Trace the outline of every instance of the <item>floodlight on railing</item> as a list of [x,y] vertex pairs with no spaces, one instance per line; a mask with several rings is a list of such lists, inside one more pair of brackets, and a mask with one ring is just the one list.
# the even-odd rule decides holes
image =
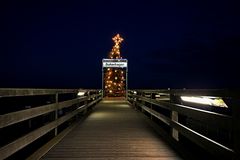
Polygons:
[[87,92],[85,91],[79,91],[77,95],[80,96],[85,96],[83,95]]
[[228,107],[224,101],[223,102],[222,98],[218,97],[200,96],[181,96],[181,98],[183,101],[195,103],[207,105],[218,107],[228,108]]

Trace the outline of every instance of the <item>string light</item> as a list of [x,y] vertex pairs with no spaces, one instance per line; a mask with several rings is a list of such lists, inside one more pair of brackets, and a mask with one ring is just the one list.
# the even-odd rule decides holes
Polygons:
[[117,45],[123,41],[123,37],[122,39],[118,33],[116,36],[111,39],[115,42],[115,45]]
[[[105,81],[106,87],[105,85],[106,91],[106,93],[110,95],[115,95],[120,93],[124,93],[124,87],[123,78],[124,80],[123,73],[122,69],[116,68],[117,69],[109,68],[108,68],[105,75]],[[120,51],[120,45],[123,41],[123,39],[118,33],[117,35],[112,38],[112,39],[114,43],[112,50],[109,53],[109,58],[111,59],[115,59],[119,61],[122,59]]]

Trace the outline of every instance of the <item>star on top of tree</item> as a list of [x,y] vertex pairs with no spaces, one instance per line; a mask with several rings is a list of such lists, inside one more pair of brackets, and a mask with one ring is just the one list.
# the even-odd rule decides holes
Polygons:
[[115,43],[116,44],[118,45],[120,43],[124,40],[118,33],[117,35],[112,38],[112,39]]

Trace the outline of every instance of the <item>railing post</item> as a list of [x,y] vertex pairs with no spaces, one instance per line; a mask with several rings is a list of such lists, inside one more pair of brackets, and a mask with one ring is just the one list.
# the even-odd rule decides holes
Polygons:
[[[145,94],[142,90],[141,93],[141,97],[144,97]],[[145,106],[145,101],[143,100],[141,100],[141,104]],[[143,108],[141,108],[141,112],[144,112]]]
[[126,93],[126,98],[128,98],[128,66],[126,69],[126,87],[125,85]]
[[[59,119],[58,118],[58,93],[56,93],[55,96],[55,101],[56,105],[55,112],[55,120]],[[58,133],[58,129],[56,126],[55,131],[55,137]]]
[[[150,97],[152,99],[154,99],[155,95],[151,92]],[[152,111],[152,103],[150,103],[150,107]],[[150,115],[150,119],[152,120],[152,116],[153,117],[151,113]]]
[[134,94],[130,93],[131,95],[132,102],[132,106],[133,106],[135,110],[136,108],[136,97],[134,97]]
[[126,90],[126,100],[128,100],[128,90]]
[[[179,141],[179,135],[178,130],[177,130],[174,128],[172,128],[172,137],[177,141]],[[177,122],[178,122],[178,112],[174,111],[171,111],[171,120]],[[170,103],[175,103],[175,95],[174,94],[170,92]]]
[[232,113],[233,119],[233,129],[232,127],[233,133],[233,146],[235,154],[234,156],[234,160],[236,160],[240,158],[240,135],[239,137],[240,133],[240,124],[239,126],[240,118],[240,110],[239,103],[240,105],[240,100],[238,100],[234,99],[233,105],[232,108],[233,115]]
[[[87,108],[89,98],[90,98],[90,94],[88,92],[87,98],[84,102],[84,104],[86,107],[86,109],[84,109],[83,114],[86,114],[88,107]],[[92,99],[90,99],[90,100],[91,100]]]
[[[29,119],[28,122],[28,129],[32,128],[32,119]],[[31,109],[31,106],[25,106],[26,109]]]

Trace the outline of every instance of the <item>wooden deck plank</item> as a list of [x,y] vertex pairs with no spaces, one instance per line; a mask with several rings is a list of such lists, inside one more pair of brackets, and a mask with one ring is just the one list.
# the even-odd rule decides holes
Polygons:
[[105,99],[96,106],[96,108],[82,124],[78,126],[73,130],[63,139],[45,155],[42,159],[48,159],[52,160],[57,159],[100,159],[111,159],[144,160],[148,159],[151,160],[182,160],[160,137],[148,124],[140,114],[131,108],[127,102],[127,101],[118,99],[114,101],[107,99]]

